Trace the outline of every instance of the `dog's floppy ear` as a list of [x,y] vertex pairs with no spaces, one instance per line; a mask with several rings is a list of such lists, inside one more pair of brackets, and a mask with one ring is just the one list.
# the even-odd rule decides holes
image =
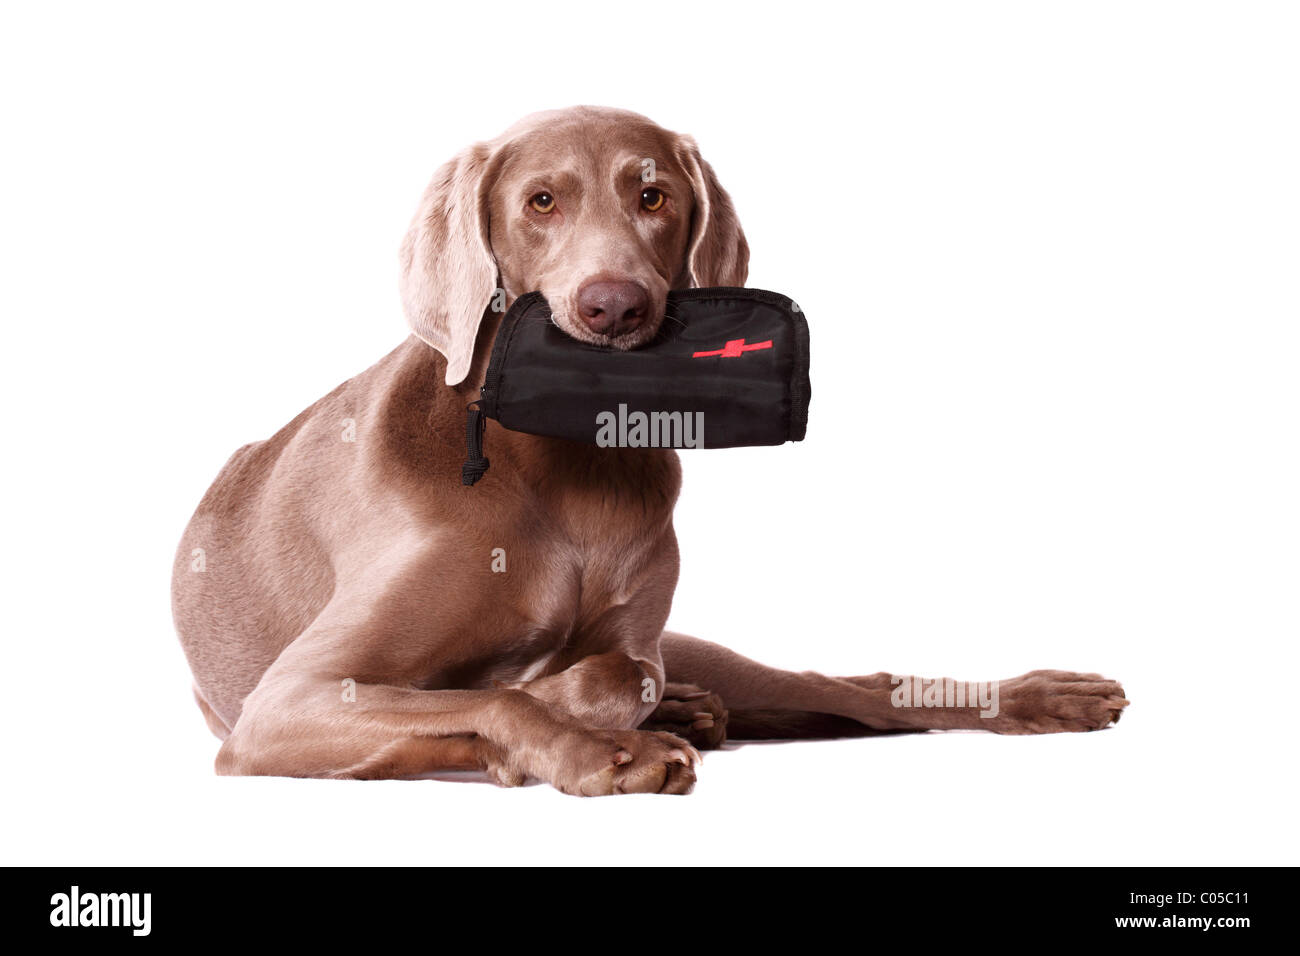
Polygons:
[[730,197],[720,184],[711,166],[703,160],[695,142],[690,136],[681,136],[682,162],[691,179],[694,195],[694,206],[687,266],[694,287],[744,286],[748,271],[749,249]]
[[458,385],[469,372],[478,328],[497,286],[497,265],[489,247],[487,207],[493,148],[483,143],[472,146],[438,169],[426,190],[401,248],[400,294],[411,331],[446,357],[446,384]]

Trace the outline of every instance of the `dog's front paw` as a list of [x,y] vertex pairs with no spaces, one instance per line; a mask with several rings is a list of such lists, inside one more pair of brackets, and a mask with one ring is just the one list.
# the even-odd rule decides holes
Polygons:
[[634,730],[630,731],[601,731],[582,736],[566,748],[567,767],[555,782],[558,788],[573,795],[592,796],[632,793],[688,794],[694,788],[695,768],[702,760],[695,748],[685,741],[669,733]]
[[669,682],[665,685],[662,697],[656,709],[641,725],[642,729],[668,732],[680,736],[699,749],[717,749],[725,742],[728,713],[719,697],[694,685]]
[[1051,670],[1036,670],[1011,680],[999,682],[999,714],[990,720],[988,729],[1005,734],[1033,734],[1087,731],[1101,729],[1117,722],[1129,703],[1120,684],[1097,675]]

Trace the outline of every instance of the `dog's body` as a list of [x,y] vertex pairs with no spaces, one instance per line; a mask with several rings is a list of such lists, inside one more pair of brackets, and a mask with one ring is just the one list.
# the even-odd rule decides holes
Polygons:
[[498,284],[507,299],[542,288],[561,328],[578,338],[630,349],[654,334],[670,287],[744,284],[748,251],[728,199],[692,143],[630,113],[583,108],[531,118],[491,143],[472,148],[436,174],[403,248],[403,298],[415,335],[370,369],[336,389],[271,438],[236,451],[198,508],[178,551],[172,595],[177,626],[193,671],[198,702],[221,745],[219,772],[347,777],[405,776],[477,768],[510,785],[535,776],[571,793],[687,792],[694,783],[697,746],[717,746],[724,737],[829,736],[960,727],[1024,733],[1092,729],[1113,721],[1126,703],[1119,685],[1096,676],[1037,671],[1001,685],[999,717],[981,719],[975,706],[915,709],[892,706],[890,675],[839,679],[769,669],[712,644],[664,631],[679,567],[671,516],[681,480],[675,452],[658,449],[604,449],[506,431],[489,422],[493,470],[473,489],[461,485],[466,404],[477,395],[500,310],[483,309]]

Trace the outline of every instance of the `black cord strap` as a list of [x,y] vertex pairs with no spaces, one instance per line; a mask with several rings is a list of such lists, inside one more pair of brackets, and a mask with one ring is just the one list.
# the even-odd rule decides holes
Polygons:
[[473,486],[489,468],[490,463],[483,453],[483,446],[486,424],[486,417],[479,406],[480,402],[476,401],[467,405],[467,459],[462,467],[462,485]]

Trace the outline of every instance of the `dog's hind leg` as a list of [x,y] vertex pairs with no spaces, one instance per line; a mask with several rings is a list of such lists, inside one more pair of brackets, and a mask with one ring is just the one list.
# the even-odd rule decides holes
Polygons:
[[195,699],[209,728],[218,739],[223,741],[230,735],[230,729],[211,707],[198,689],[197,685],[193,685],[192,688]]
[[[854,677],[831,677],[810,671],[795,672],[764,666],[717,644],[671,632],[663,632],[660,645],[670,689],[676,684],[693,685],[719,698],[718,708],[726,715],[726,734],[733,739],[814,738],[870,735],[874,733],[944,729],[973,729],[1015,734],[1094,730],[1115,722],[1128,702],[1120,685],[1096,675],[1057,671],[1035,671],[1013,679],[979,685],[979,697],[971,684],[963,686],[961,696],[948,699],[944,692],[953,681],[923,682],[928,691],[937,683],[937,694],[910,694],[916,679],[883,673]],[[672,713],[667,693],[662,710]],[[910,692],[905,696],[898,692],[905,684]]]
[[809,672],[799,673],[768,667],[721,646],[682,634],[664,632],[660,643],[667,679],[660,705],[641,727],[645,729],[666,730],[681,735],[699,749],[715,749],[727,740],[820,739],[868,736],[919,729],[890,722],[887,711],[870,724],[862,720],[875,702],[854,685]]

